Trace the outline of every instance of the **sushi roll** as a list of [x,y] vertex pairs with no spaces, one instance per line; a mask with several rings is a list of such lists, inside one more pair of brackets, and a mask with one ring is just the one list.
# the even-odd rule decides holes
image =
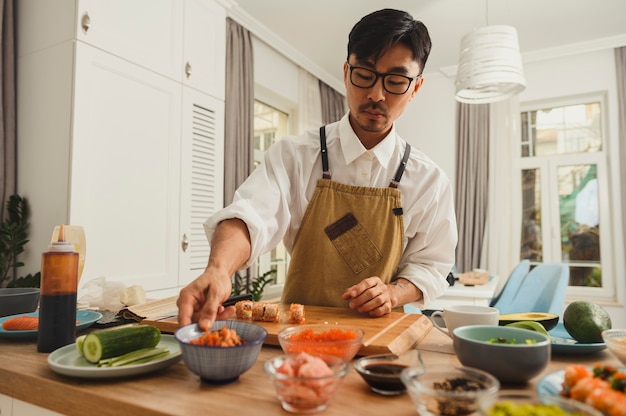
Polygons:
[[252,312],[253,302],[250,300],[242,300],[244,301],[240,301],[235,304],[236,310],[236,318],[239,319],[250,319],[252,316]]
[[278,322],[279,318],[279,305],[276,303],[266,303],[264,307],[263,320],[263,321],[268,322]]
[[300,304],[293,303],[290,305],[289,316],[289,323],[294,324],[301,324],[305,322],[305,318],[304,305]]
[[264,316],[265,302],[254,302],[252,306],[251,317],[252,315],[252,320],[257,321],[263,321]]

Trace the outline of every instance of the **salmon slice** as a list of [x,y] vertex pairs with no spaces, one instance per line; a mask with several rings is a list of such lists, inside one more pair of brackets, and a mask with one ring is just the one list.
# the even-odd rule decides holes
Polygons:
[[7,331],[14,330],[38,330],[38,324],[39,320],[38,317],[26,316],[17,317],[11,318],[7,320],[2,323],[2,328]]

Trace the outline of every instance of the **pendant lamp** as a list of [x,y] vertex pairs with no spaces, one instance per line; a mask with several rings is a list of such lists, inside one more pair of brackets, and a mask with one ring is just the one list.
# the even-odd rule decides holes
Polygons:
[[526,86],[519,47],[517,32],[514,27],[503,25],[493,25],[477,29],[463,36],[461,43],[460,54],[455,85],[456,89],[456,100],[463,103],[476,104],[491,103],[506,99],[523,91]]

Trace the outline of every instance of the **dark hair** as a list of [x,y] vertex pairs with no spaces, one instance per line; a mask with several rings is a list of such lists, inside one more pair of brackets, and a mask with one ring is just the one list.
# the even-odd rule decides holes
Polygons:
[[347,52],[349,57],[353,54],[359,59],[372,59],[376,61],[394,45],[400,43],[409,47],[413,53],[413,57],[423,71],[432,46],[431,40],[426,26],[421,22],[416,20],[407,12],[391,9],[384,9],[368,14],[356,23],[349,34]]

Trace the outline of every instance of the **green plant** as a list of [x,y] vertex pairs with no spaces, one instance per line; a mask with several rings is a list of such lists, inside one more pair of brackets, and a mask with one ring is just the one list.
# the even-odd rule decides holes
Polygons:
[[18,256],[24,251],[24,247],[28,241],[29,223],[28,221],[30,213],[28,203],[26,199],[18,195],[12,195],[7,202],[6,207],[7,216],[4,221],[0,224],[0,287],[7,280],[13,280],[16,269],[25,265],[23,262],[18,261]]
[[275,281],[276,270],[272,269],[255,279],[250,280],[241,276],[238,272],[235,275],[232,287],[232,295],[239,295],[243,293],[251,293],[254,301],[260,301],[262,297],[264,289],[267,285]]

